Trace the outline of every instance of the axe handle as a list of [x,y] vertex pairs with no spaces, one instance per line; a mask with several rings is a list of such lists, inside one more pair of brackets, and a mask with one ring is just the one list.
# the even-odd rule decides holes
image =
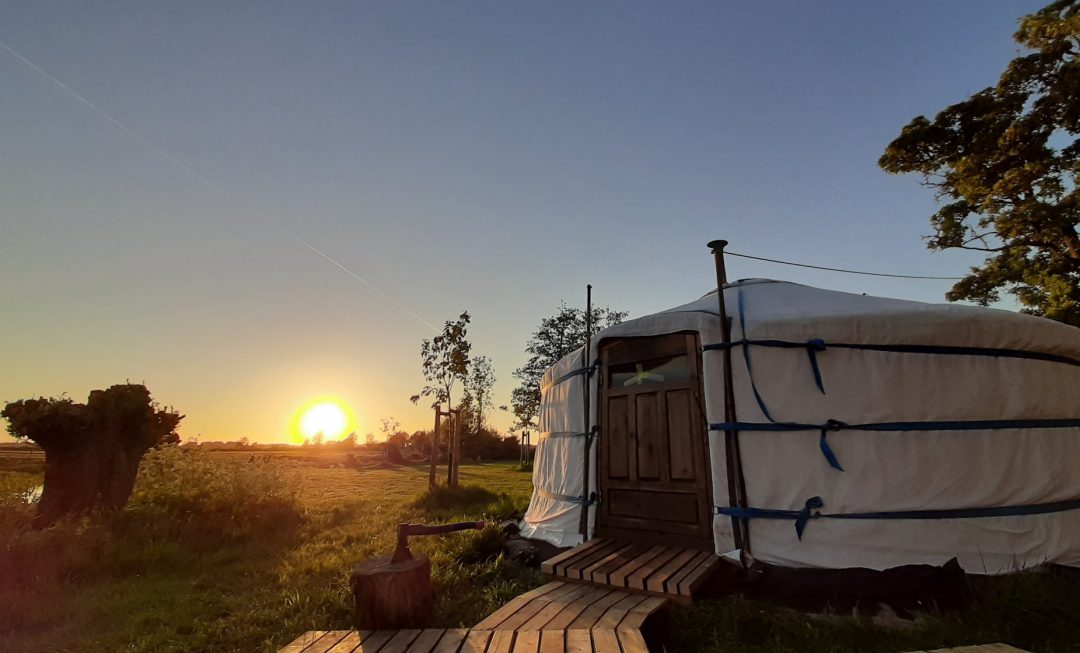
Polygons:
[[472,529],[481,531],[485,526],[485,521],[472,521],[438,525],[431,525],[402,523],[398,525],[397,547],[391,561],[399,562],[413,558],[408,546],[408,537],[415,535],[433,535]]

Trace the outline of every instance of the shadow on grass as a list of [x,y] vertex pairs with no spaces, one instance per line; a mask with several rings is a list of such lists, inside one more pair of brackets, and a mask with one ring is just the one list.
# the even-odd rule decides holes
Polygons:
[[457,487],[438,486],[429,490],[416,499],[412,506],[418,509],[436,515],[440,515],[449,512],[456,514],[481,511],[500,497],[486,488],[474,485],[461,485]]
[[929,608],[907,620],[888,616],[888,611],[876,616],[853,616],[838,610],[832,614],[810,614],[762,600],[754,600],[738,596],[702,601],[673,610],[664,637],[667,650],[754,653],[814,652],[831,653],[854,651],[865,653],[939,649],[949,647],[1001,643],[1040,653],[1076,652],[1080,627],[1080,582],[1076,570],[1053,568],[1046,570],[1020,572],[1000,577],[968,576],[973,598],[968,606],[947,612]]

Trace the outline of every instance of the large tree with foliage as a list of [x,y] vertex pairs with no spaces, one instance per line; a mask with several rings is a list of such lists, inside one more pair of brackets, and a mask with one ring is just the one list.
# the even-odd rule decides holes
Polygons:
[[464,382],[464,394],[463,399],[459,407],[467,420],[464,424],[469,427],[470,432],[478,433],[483,427],[485,410],[491,406],[491,397],[496,378],[491,358],[487,356],[481,355],[471,359],[468,373]]
[[[567,306],[563,301],[554,315],[542,319],[539,328],[532,335],[526,345],[525,351],[529,356],[527,362],[512,374],[521,382],[512,392],[512,407],[520,427],[527,428],[535,427],[540,405],[540,381],[545,371],[562,358],[585,344],[587,330],[585,310]],[[629,313],[602,307],[593,309],[592,331],[593,335],[602,329],[620,323]]]
[[148,450],[159,445],[179,442],[176,427],[184,416],[157,407],[145,385],[125,384],[91,392],[85,405],[66,398],[35,398],[8,403],[0,414],[8,423],[8,432],[16,438],[32,440],[44,450],[46,457],[44,486],[35,521],[36,526],[48,525],[65,515],[82,513],[97,507],[122,508],[132,493],[140,461]]
[[888,146],[878,164],[889,173],[921,173],[926,184],[935,189],[942,206],[930,219],[934,232],[927,242],[932,250],[959,248],[988,252],[989,257],[949,291],[948,300],[971,300],[984,305],[997,300],[1003,288],[1017,297],[1025,311],[1080,326],[1080,186],[1080,60],[1080,0],[1059,0],[1024,18],[1013,38],[1026,50],[1009,64],[997,84],[941,111],[931,120],[923,116],[915,117]]

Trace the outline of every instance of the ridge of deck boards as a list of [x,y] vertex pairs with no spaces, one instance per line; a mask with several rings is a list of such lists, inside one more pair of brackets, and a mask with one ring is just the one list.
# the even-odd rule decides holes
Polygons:
[[639,630],[648,618],[670,602],[667,598],[627,592],[608,587],[554,581],[514,598],[471,629],[422,629],[359,631],[314,631],[305,633],[278,653],[647,653],[648,649]]
[[695,591],[719,568],[721,561],[713,552],[660,545],[649,546],[602,538],[596,538],[544,561],[541,565],[541,571],[567,580],[669,596],[682,603],[690,602]]
[[476,625],[472,630],[550,630],[640,629],[645,620],[668,602],[666,598],[635,594],[611,588],[554,581],[512,600]]
[[631,629],[589,630],[585,629],[569,630],[486,631],[459,629],[411,629],[407,630],[372,631],[314,631],[304,634],[278,653],[649,653],[639,630]]

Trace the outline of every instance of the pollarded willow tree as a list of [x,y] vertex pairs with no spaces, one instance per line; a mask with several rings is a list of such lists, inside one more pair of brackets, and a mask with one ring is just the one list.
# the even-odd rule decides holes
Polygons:
[[941,111],[931,120],[921,115],[912,120],[888,146],[878,165],[889,173],[921,173],[925,184],[935,189],[942,206],[930,219],[934,232],[927,242],[932,250],[959,248],[987,252],[990,256],[951,289],[946,299],[974,301],[984,305],[997,300],[1002,289],[1016,296],[1026,311],[1080,327],[1080,140],[1080,0],[1059,0],[1022,19],[1013,38],[1027,50],[1008,65],[997,84]]
[[126,504],[132,492],[141,459],[148,450],[159,445],[180,442],[175,430],[184,416],[157,407],[145,385],[123,384],[91,392],[85,405],[66,398],[35,398],[8,403],[0,414],[8,423],[8,432],[16,438],[32,440],[44,450],[46,457],[44,486],[35,521],[35,526],[46,526],[66,515],[83,513],[96,508],[121,508]]

